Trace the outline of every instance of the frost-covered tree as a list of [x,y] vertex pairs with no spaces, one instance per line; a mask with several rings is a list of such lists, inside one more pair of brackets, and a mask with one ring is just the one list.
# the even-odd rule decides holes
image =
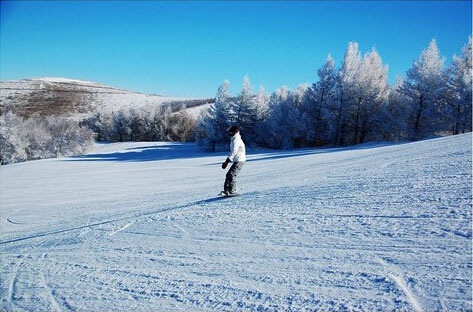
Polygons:
[[257,100],[253,93],[253,92],[248,75],[243,78],[242,88],[240,94],[233,103],[234,123],[240,127],[243,138],[248,145],[252,145],[256,144],[258,137],[257,131],[258,121],[258,105]]
[[304,109],[307,100],[310,94],[310,89],[308,84],[302,84],[292,93],[287,86],[277,89],[271,96],[269,106],[269,114],[267,120],[267,126],[268,132],[266,136],[269,146],[276,148],[281,148],[286,149],[303,147],[311,138],[309,135],[311,128],[308,115]]
[[1,164],[5,164],[23,161],[27,159],[27,141],[22,138],[20,128],[24,121],[23,118],[16,115],[11,112],[7,112],[0,116],[0,158]]
[[178,141],[185,142],[190,141],[194,139],[195,128],[196,124],[194,117],[184,109],[181,109],[179,112],[175,113],[170,116],[169,125],[170,123],[169,131],[168,135],[171,141]]
[[104,111],[96,111],[91,117],[83,121],[82,124],[88,126],[91,130],[97,134],[97,141],[109,141],[113,140],[112,137],[112,114],[108,112]]
[[49,117],[45,118],[35,114],[26,120],[9,112],[0,116],[0,147],[1,163],[5,164],[34,159],[47,158],[70,155],[80,155],[86,151],[93,141],[92,131],[86,127],[80,127],[77,122],[61,117]]
[[98,140],[115,141],[122,141],[126,140],[137,141],[186,141],[194,139],[195,123],[195,119],[182,107],[174,112],[170,105],[150,105],[139,108],[124,108],[111,113],[103,111],[98,112],[82,123],[88,126],[96,133],[98,133]]
[[295,124],[290,127],[292,131],[291,135],[293,144],[293,146],[298,147],[310,146],[314,140],[314,130],[313,121],[307,108],[310,105],[312,97],[312,90],[309,84],[299,84],[295,91],[291,92],[290,97],[291,95],[292,104],[294,107],[292,111],[294,115],[292,116],[297,120],[296,124]]
[[132,107],[128,111],[126,115],[127,118],[127,122],[129,127],[130,141],[135,141],[139,140],[142,136],[142,132],[144,129],[143,118],[144,118],[142,110],[139,110]]
[[267,120],[269,113],[269,109],[270,95],[266,91],[262,85],[260,85],[258,93],[255,99],[256,110],[257,116],[257,120],[258,120],[256,129],[257,135],[257,144],[261,146],[268,146],[267,139],[267,134],[268,132],[266,120]]
[[242,124],[248,117],[251,111],[255,107],[254,100],[253,91],[251,85],[248,75],[245,75],[243,79],[242,85],[241,92],[236,101],[233,102],[233,107],[232,107],[234,115],[234,121],[238,124]]
[[255,102],[257,110],[257,114],[258,120],[262,121],[263,120],[267,117],[267,115],[269,108],[269,104],[270,96],[262,85],[260,85],[257,96],[256,97]]
[[286,123],[285,125],[287,113],[290,111],[291,105],[289,102],[289,94],[290,92],[287,86],[282,86],[284,87],[276,89],[274,93],[271,95],[269,103],[269,110],[268,117],[266,121],[267,127],[266,141],[270,147],[277,148],[283,148],[291,145],[291,143],[286,132],[287,132]]
[[328,144],[333,134],[334,116],[333,112],[335,111],[337,90],[337,74],[334,61],[330,54],[329,54],[323,66],[317,70],[319,81],[313,84],[312,89],[312,96],[309,102],[308,112],[312,120],[313,132],[313,146]]
[[130,135],[131,131],[128,117],[128,113],[126,110],[122,109],[118,111],[117,111],[112,114],[113,126],[113,132],[117,135],[120,142],[124,142],[126,136]]
[[51,140],[48,142],[49,150],[53,152],[56,157],[70,155],[79,155],[85,152],[92,142],[92,132],[90,129],[81,127],[75,122],[62,117],[46,117],[46,125],[51,135]]
[[160,106],[156,107],[153,107],[148,110],[150,112],[146,124],[148,125],[147,129],[149,140],[163,141],[167,140],[166,130],[170,124],[169,117],[171,113],[171,109],[169,107]]
[[349,123],[350,121],[349,116],[353,113],[355,104],[356,95],[356,91],[358,88],[359,74],[362,63],[362,59],[361,54],[358,48],[358,43],[354,42],[350,42],[346,51],[344,57],[338,76],[338,90],[337,94],[338,102],[335,108],[334,114],[335,116],[335,127],[334,144],[339,145],[343,145],[349,143]]
[[208,150],[215,151],[219,145],[228,142],[227,130],[229,129],[234,121],[233,100],[229,89],[230,85],[228,80],[225,80],[218,90],[215,103],[211,104],[209,109],[201,114],[197,123],[197,141],[200,146]]
[[26,144],[27,158],[28,160],[35,159],[39,159],[56,157],[57,155],[51,150],[48,147],[53,140],[53,134],[48,128],[44,118],[37,114],[35,114],[29,118],[22,123],[20,136],[24,139]]
[[380,132],[381,123],[380,107],[387,99],[389,91],[389,87],[387,79],[388,66],[383,66],[381,58],[373,47],[372,51],[365,54],[361,65],[355,79],[354,93],[356,96],[355,98],[353,122],[354,126],[353,135],[353,144],[363,143],[367,138],[373,140]]
[[411,108],[412,114],[410,117],[410,123],[412,131],[411,138],[418,139],[435,133],[439,128],[440,123],[439,116],[440,108],[444,99],[445,85],[445,77],[443,70],[445,59],[441,56],[434,38],[429,44],[428,49],[423,50],[419,58],[415,60],[412,66],[407,72],[407,76],[400,90],[406,97]]
[[462,133],[472,131],[472,39],[470,35],[467,44],[463,47],[461,56],[454,56],[451,64],[447,71],[447,83],[448,97],[447,101],[448,105],[446,113],[447,121],[452,132],[454,134]]
[[398,77],[393,87],[389,90],[388,98],[381,107],[380,116],[382,124],[380,133],[382,136],[382,140],[392,141],[409,139],[409,132],[407,116],[410,115],[409,110],[411,109],[405,96],[400,91],[400,89],[403,84],[403,80],[399,77]]

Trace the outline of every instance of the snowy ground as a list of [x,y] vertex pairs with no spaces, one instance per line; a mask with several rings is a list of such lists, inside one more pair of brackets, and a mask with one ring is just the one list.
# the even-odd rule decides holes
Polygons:
[[56,310],[97,311],[223,311],[246,310],[270,311],[351,310],[378,310],[453,311],[472,310],[471,149],[471,134],[414,143],[377,147],[365,146],[351,149],[303,150],[252,154],[242,171],[240,183],[244,193],[241,197],[221,199],[214,196],[221,190],[225,172],[219,166],[226,157],[222,154],[198,154],[192,144],[154,143],[131,143],[98,145],[95,152],[84,157],[34,161],[0,167],[1,241],[1,311],[47,311]]
[[[97,110],[102,111],[110,112],[133,107],[136,108],[158,105],[178,101],[186,101],[199,100],[192,98],[187,98],[169,97],[154,95],[149,95],[125,90],[100,84],[95,82],[63,78],[59,77],[44,77],[39,78],[5,81],[0,81],[0,107],[3,106],[13,108],[13,112],[39,112],[43,109],[47,109],[48,114],[53,114],[65,116],[73,119],[80,120],[88,117]],[[41,107],[45,105],[44,100],[39,101],[33,97],[40,95],[45,98],[47,94],[53,98],[58,96],[57,92],[63,95],[73,91],[75,96],[88,97],[82,101],[76,102],[71,99],[68,106],[61,102],[61,105],[50,105],[45,108]],[[198,106],[189,111],[194,115],[198,115],[202,107]],[[31,102],[37,103],[31,107]],[[57,101],[64,101],[62,98]]]

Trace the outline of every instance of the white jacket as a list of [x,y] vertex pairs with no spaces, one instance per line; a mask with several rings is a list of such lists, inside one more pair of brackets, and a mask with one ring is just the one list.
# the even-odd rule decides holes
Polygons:
[[230,147],[230,153],[228,157],[232,162],[245,162],[246,160],[246,152],[245,145],[241,137],[240,133],[236,133],[232,138],[231,140]]

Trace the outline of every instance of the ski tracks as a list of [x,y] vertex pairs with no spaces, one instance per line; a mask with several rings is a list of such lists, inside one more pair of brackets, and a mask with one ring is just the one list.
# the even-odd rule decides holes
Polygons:
[[6,220],[10,223],[18,225],[20,224],[24,224],[24,223],[12,220],[11,217],[7,217]]
[[180,231],[182,232],[182,238],[186,240],[188,240],[190,239],[190,235],[189,232],[176,221],[170,218],[167,218],[175,222],[172,224]]
[[126,229],[132,225],[140,219],[135,219],[137,220],[132,220],[132,221],[125,224],[125,225],[118,229],[110,233],[109,236],[113,236],[113,235],[122,231]]
[[[65,298],[57,294],[55,289],[47,282],[46,275],[43,269],[45,264],[42,264],[40,271],[40,284],[46,292],[52,307],[58,312],[65,311],[71,311],[75,310],[68,302]],[[44,253],[42,257],[42,262],[48,262],[48,254]]]
[[53,291],[46,281],[46,278],[43,270],[40,271],[41,283],[42,285],[47,292],[49,296],[52,307],[57,311],[62,311],[62,310],[55,297],[54,296]]
[[[150,216],[157,215],[189,208],[195,206],[204,206],[209,203],[213,202],[217,200],[221,200],[220,196],[219,198],[210,198],[208,199],[195,201],[179,205],[172,206],[140,213],[136,215],[132,216],[106,220],[101,221],[73,227],[38,233],[26,236],[9,239],[0,242],[0,246],[1,245],[38,238],[48,236],[67,233],[78,230],[89,229],[95,227],[111,224],[122,221],[129,221],[126,225],[119,229],[109,234],[111,236],[125,229],[134,223],[139,221]],[[247,194],[253,194],[252,192]]]
[[24,257],[21,257],[21,259],[15,266],[13,270],[12,276],[9,283],[8,288],[8,301],[12,307],[16,306],[15,300],[16,296],[16,290],[17,286],[16,286],[18,279],[18,274],[20,269],[23,265],[24,263]]
[[383,259],[378,257],[377,262],[381,264],[387,276],[394,281],[399,288],[405,295],[408,301],[416,312],[423,312],[422,307],[414,293],[410,289],[400,269],[392,263],[388,263],[387,261]]
[[[7,301],[11,310],[15,311],[18,310],[28,310],[29,308],[21,306],[17,301],[23,297],[23,295],[18,293],[23,290],[17,285],[20,280],[20,275],[29,277],[28,282],[34,282],[35,286],[29,286],[31,287],[35,287],[39,289],[43,289],[44,291],[41,297],[48,301],[52,310],[56,311],[73,310],[73,309],[63,297],[63,304],[60,304],[56,297],[55,291],[47,281],[45,271],[44,273],[44,262],[48,262],[46,253],[36,259],[43,263],[30,263],[35,258],[30,254],[24,254],[18,256],[19,259],[13,268],[10,280],[8,286],[8,290]],[[27,269],[29,267],[39,268],[37,279],[31,278],[35,272]]]

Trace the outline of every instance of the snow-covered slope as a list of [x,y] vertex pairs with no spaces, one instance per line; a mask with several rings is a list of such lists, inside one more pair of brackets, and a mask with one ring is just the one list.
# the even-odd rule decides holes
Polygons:
[[36,112],[45,115],[59,115],[77,119],[85,118],[98,109],[108,111],[117,110],[124,107],[139,107],[149,105],[160,105],[164,103],[172,103],[177,102],[185,105],[188,102],[195,106],[195,102],[206,101],[202,99],[177,98],[154,95],[149,95],[128,91],[113,87],[107,86],[94,82],[55,77],[46,77],[44,78],[38,78],[9,81],[0,81],[0,109],[10,108],[14,112],[26,116]]
[[240,184],[244,195],[232,198],[219,198],[215,196],[221,189],[225,173],[220,166],[226,155],[198,153],[192,144],[160,143],[129,143],[97,145],[94,152],[83,157],[42,160],[4,166],[0,168],[1,238],[1,311],[40,311],[63,310],[92,311],[224,311],[247,310],[267,311],[358,310],[471,311],[472,288],[471,219],[472,189],[471,134],[467,134],[406,144],[378,147],[363,146],[346,149],[309,149],[251,154],[241,173]]

